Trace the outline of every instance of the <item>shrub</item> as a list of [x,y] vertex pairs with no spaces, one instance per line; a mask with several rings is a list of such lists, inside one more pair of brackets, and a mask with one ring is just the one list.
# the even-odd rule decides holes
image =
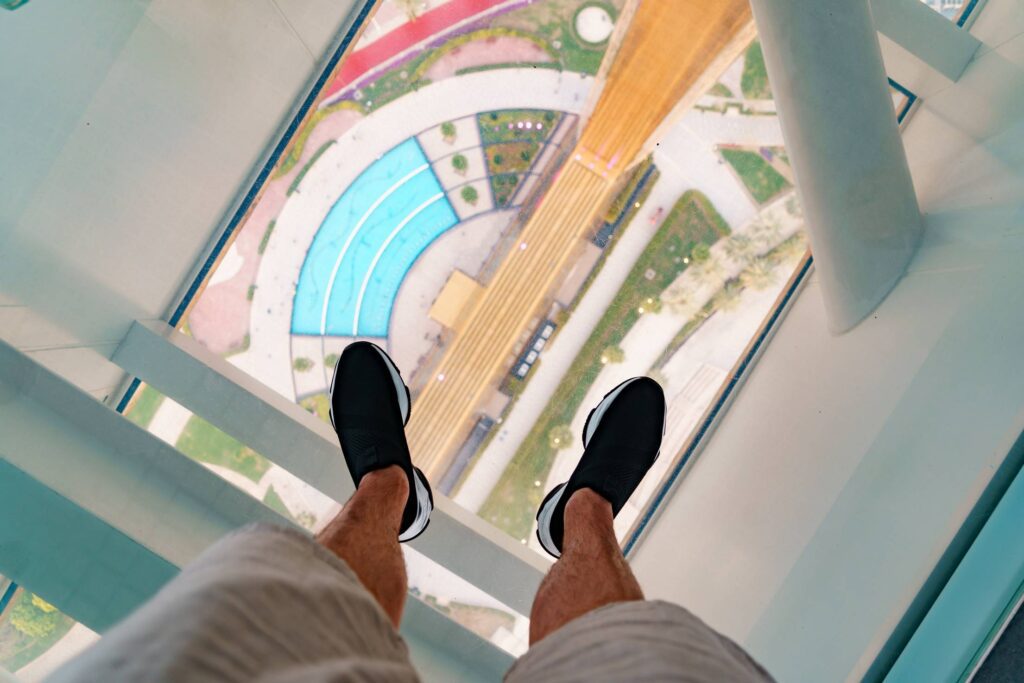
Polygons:
[[324,365],[329,368],[334,368],[337,364],[340,357],[339,354],[333,353],[325,356],[324,361]]
[[691,253],[691,258],[693,262],[698,264],[706,262],[710,257],[710,249],[708,245],[702,242],[697,244],[693,249]]
[[457,130],[453,122],[448,121],[441,124],[440,128],[443,138],[451,144],[455,141],[457,134]]
[[529,150],[524,150],[520,152],[520,158],[525,162],[529,162],[531,158],[531,154]]
[[479,195],[477,191],[474,187],[467,185],[461,189],[460,195],[468,204],[475,205],[479,199]]
[[493,162],[496,166],[500,166],[504,163],[504,159],[502,155],[500,154],[495,154],[493,157]]
[[465,156],[461,154],[457,154],[452,157],[452,166],[457,172],[464,175],[468,167],[468,162]]
[[315,363],[309,358],[300,357],[293,360],[293,369],[298,372],[306,372],[312,369]]

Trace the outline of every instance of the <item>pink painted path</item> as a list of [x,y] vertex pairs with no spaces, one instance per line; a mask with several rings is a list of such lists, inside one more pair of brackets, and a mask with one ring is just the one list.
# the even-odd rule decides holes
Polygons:
[[347,57],[334,81],[327,87],[325,98],[329,98],[373,69],[399,55],[414,45],[442,33],[451,27],[508,1],[506,0],[453,0],[435,8],[391,31],[364,48],[357,50]]

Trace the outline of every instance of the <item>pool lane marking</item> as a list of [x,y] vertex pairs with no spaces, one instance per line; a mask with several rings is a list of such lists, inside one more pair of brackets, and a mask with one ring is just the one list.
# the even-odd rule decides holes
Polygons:
[[371,215],[387,198],[414,177],[430,167],[429,161],[416,168],[391,186],[367,209],[355,226],[342,248],[332,269],[328,282],[322,310],[321,327],[321,336],[326,336],[326,325],[329,303],[336,276],[342,262],[356,236]]
[[421,212],[445,196],[445,192],[439,192],[425,201],[404,218],[387,237],[376,254],[367,271],[360,290],[354,315],[352,337],[358,336],[358,321],[362,307],[363,299],[371,277],[379,261],[392,240],[398,235],[401,230]]

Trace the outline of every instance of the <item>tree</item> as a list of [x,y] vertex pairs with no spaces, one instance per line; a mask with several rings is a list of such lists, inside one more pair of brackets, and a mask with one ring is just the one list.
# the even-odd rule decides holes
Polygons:
[[336,366],[339,359],[339,354],[334,353],[326,355],[324,361],[324,365],[329,368],[333,368]]
[[462,188],[460,195],[464,201],[471,205],[475,205],[479,199],[479,195],[476,189],[472,185],[467,185]]
[[748,236],[741,234],[734,234],[729,237],[725,244],[725,249],[726,253],[732,260],[741,265],[746,265],[754,256],[754,246],[751,240]]
[[725,311],[735,310],[739,304],[742,290],[742,286],[734,280],[726,283],[723,287],[712,299],[712,305],[714,309]]
[[465,156],[461,154],[455,154],[452,158],[452,165],[456,172],[464,176],[468,167],[468,162]]
[[771,263],[765,258],[756,258],[751,263],[741,274],[740,279],[743,285],[759,291],[766,289],[774,283],[774,272]]
[[531,158],[531,153],[529,149],[525,149],[520,152],[520,156],[521,160],[525,162],[529,162]]
[[453,122],[447,121],[442,123],[440,127],[441,133],[446,142],[453,144],[457,136],[457,129]]
[[306,372],[312,369],[314,365],[313,361],[308,358],[300,357],[293,360],[293,369],[298,372]]
[[563,425],[554,426],[549,432],[549,446],[555,450],[561,450],[567,448],[572,445],[572,433],[569,425]]
[[612,345],[607,347],[606,347],[601,356],[602,363],[622,363],[625,359],[625,354],[622,348],[616,345]]
[[47,637],[56,630],[63,616],[55,607],[33,594],[25,592],[10,612],[10,624],[17,631],[31,638],[40,639]]
[[493,158],[493,162],[495,166],[500,166],[503,164],[504,160],[503,156],[500,154],[494,154]]

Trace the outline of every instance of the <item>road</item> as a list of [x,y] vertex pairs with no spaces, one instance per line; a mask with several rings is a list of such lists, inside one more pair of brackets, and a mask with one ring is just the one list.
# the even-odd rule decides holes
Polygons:
[[598,102],[574,152],[523,229],[520,249],[512,250],[468,315],[466,326],[449,345],[434,376],[418,396],[407,431],[415,461],[432,480],[442,475],[455,448],[467,437],[476,408],[511,364],[514,348],[523,331],[537,315],[572,256],[576,244],[587,233],[619,177],[636,158],[654,132],[681,100],[691,92],[727,48],[739,51],[736,39],[750,24],[750,9],[745,0],[722,0],[713,4],[688,0],[666,0],[641,4],[618,52]]

